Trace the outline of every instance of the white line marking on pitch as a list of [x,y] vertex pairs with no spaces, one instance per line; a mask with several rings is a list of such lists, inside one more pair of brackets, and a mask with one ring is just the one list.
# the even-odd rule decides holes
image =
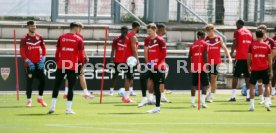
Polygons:
[[[44,126],[58,127],[62,127],[77,128],[89,128],[103,130],[118,131],[126,132],[130,132],[145,133],[168,133],[166,132],[160,132],[148,131],[138,130],[124,129],[120,129],[108,128],[92,127],[90,126],[92,125],[79,125],[63,124],[47,124]],[[101,125],[103,124],[98,124]]]

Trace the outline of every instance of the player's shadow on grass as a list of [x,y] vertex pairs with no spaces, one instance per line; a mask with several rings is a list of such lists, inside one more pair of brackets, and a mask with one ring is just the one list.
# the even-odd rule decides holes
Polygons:
[[127,112],[125,113],[97,113],[100,115],[142,115],[147,113],[134,112],[130,113],[132,112]]
[[250,112],[247,110],[216,110],[213,112],[223,112],[221,113],[226,112]]
[[61,115],[59,114],[54,114],[48,115],[50,114],[44,113],[38,113],[36,114],[15,114],[18,116],[45,116],[49,115],[49,116],[54,115]]
[[[4,108],[2,109],[7,108],[9,109],[14,108],[28,108],[25,106],[0,106],[0,108]],[[34,107],[33,105],[32,109]]]

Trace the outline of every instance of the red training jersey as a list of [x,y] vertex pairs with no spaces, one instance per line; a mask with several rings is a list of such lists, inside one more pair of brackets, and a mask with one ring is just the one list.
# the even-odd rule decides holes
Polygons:
[[[27,59],[34,63],[39,63],[40,59],[41,61],[41,56],[46,56],[46,49],[44,40],[43,36],[37,33],[35,33],[34,36],[29,36],[31,35],[27,34],[21,39],[20,46],[20,54],[24,61]],[[24,66],[27,67],[28,67],[27,63],[25,61]],[[42,53],[39,51],[42,50]]]
[[157,70],[161,69],[162,70],[166,70],[166,66],[165,59],[167,55],[167,49],[165,40],[161,37],[157,36],[156,37],[152,39],[149,37],[145,38],[145,42],[144,46],[147,47],[148,47],[148,62],[154,62],[154,69]]
[[216,36],[212,38],[208,37],[206,37],[205,40],[207,44],[208,59],[208,63],[213,65],[220,64],[221,62],[221,56],[220,52],[221,44],[221,38],[220,36]]
[[260,41],[253,41],[251,45],[249,47],[249,53],[251,53],[251,57],[252,63],[251,70],[254,71],[260,71],[268,69],[269,65],[268,59],[268,55],[271,53],[271,49],[270,46],[265,43],[266,42]]
[[203,40],[198,40],[194,42],[190,47],[191,64],[191,71],[194,72],[200,72],[204,71],[204,63],[205,65],[204,56],[204,52],[207,52],[207,43]]
[[[125,57],[125,61],[123,62],[126,62],[127,58],[131,56],[133,56],[132,50],[131,47],[131,38],[137,35],[136,34],[135,32],[129,32],[126,36],[125,43],[127,47],[126,48]],[[138,43],[139,43],[137,39],[136,44],[136,53],[138,50]]]
[[115,55],[114,62],[117,63],[125,63],[126,59],[125,57],[126,47],[127,47],[125,43],[125,38],[120,37],[122,36],[117,36],[119,37],[114,38],[112,45],[112,46],[115,50]]
[[[83,53],[79,53],[79,57],[77,58],[79,58],[79,62],[83,64],[84,64],[84,55],[85,55],[83,50]],[[78,33],[76,35],[80,37],[82,40],[83,42],[84,40],[84,38],[82,34]]]
[[[79,54],[84,52],[84,46],[83,41],[78,35],[70,33],[66,33],[66,34],[61,35],[58,40],[56,47],[56,52],[55,56],[57,64],[57,68],[60,69],[73,70],[77,70],[78,66],[79,56],[80,56]],[[81,56],[82,60],[84,57],[84,56],[82,53]]]
[[243,27],[244,28],[237,29],[234,33],[233,41],[236,41],[237,45],[236,51],[236,55],[235,59],[238,60],[246,60],[248,55],[247,55],[249,47],[249,46],[252,42],[253,40],[253,36],[251,32],[247,29]]
[[271,38],[273,39],[275,44],[276,44],[276,35],[273,37]]

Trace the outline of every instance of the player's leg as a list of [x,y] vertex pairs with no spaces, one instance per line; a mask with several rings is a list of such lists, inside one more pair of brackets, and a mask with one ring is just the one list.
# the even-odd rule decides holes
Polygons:
[[[110,88],[109,95],[112,96],[114,95],[114,91],[117,80],[119,73],[123,72],[121,71],[123,70],[118,67],[120,65],[117,63],[114,64],[114,69],[112,69],[112,77],[110,85]],[[114,70],[114,74],[113,72]]]
[[217,75],[215,74],[211,74],[210,78],[211,90],[210,94],[209,95],[206,100],[208,101],[206,102],[211,102],[209,103],[213,102],[214,96],[216,91],[217,85]]
[[248,68],[247,61],[242,61],[242,71],[245,82],[246,83],[247,91],[246,101],[250,102],[248,101],[250,101],[250,97],[249,90],[250,92],[249,87],[250,82],[249,84],[249,79],[250,73],[249,75]]
[[45,87],[45,75],[44,70],[37,70],[37,76],[39,80],[39,85],[38,89],[39,91],[39,95],[37,101],[39,103],[44,107],[48,106],[47,105],[47,104],[43,99],[43,94]]
[[88,90],[87,88],[87,84],[84,73],[84,67],[81,65],[79,65],[78,69],[78,73],[81,87],[83,90],[85,100],[86,99],[91,99],[95,97],[92,95],[91,94]]
[[132,68],[128,67],[128,69],[126,73],[126,77],[124,85],[125,89],[125,93],[123,97],[122,96],[122,100],[124,103],[128,103],[133,102],[130,98],[130,94],[129,89],[131,85],[132,81],[134,77],[134,68]]
[[[202,90],[201,103],[201,107],[204,108],[208,108],[208,107],[205,100],[206,100],[206,96],[209,83],[208,74],[203,71],[202,73],[201,71],[201,75],[200,80],[201,78],[201,82],[202,88],[201,86]],[[213,74],[214,75],[213,73],[211,76],[211,78]]]
[[276,62],[274,59],[273,68],[273,76],[271,80],[271,82],[272,86],[271,84],[272,88],[271,93],[273,97],[276,93],[275,89],[276,79]]
[[[171,103],[171,102],[166,96],[165,91],[166,93],[165,84],[160,84],[161,100],[162,102],[166,102]],[[166,79],[168,74],[168,70],[166,70],[165,75],[165,81]]]
[[66,99],[67,99],[68,93],[68,79],[66,77],[65,82],[65,89],[63,98]]
[[77,75],[74,70],[67,70],[68,80],[68,94],[67,103],[66,110],[66,114],[74,114],[76,113],[72,111],[72,104],[74,93],[74,87],[76,83],[77,78],[76,77]]
[[132,79],[131,85],[129,90],[130,92],[130,96],[136,96],[136,94],[133,87],[133,81]]
[[141,73],[140,74],[140,83],[142,94],[142,99],[140,103],[139,102],[138,107],[142,107],[148,104],[148,100],[146,96],[147,92],[146,93],[148,86],[147,81],[149,77],[150,72],[148,70],[147,72]]
[[195,97],[196,91],[198,84],[198,73],[192,73],[192,81],[191,96],[191,106],[192,108],[196,108],[197,107],[195,103]]
[[270,78],[268,70],[263,70],[265,71],[260,71],[260,75],[263,81],[263,84],[265,84],[265,93],[264,91],[265,102],[264,104],[266,109],[268,110],[266,111],[271,111],[270,104],[271,100],[270,95],[270,88],[271,86],[269,76]]
[[27,83],[26,85],[27,89],[26,87],[27,102],[27,107],[31,107],[32,105],[32,98],[31,100],[32,92],[32,87],[34,76],[33,77],[33,72],[31,72],[27,67],[26,69]]
[[236,60],[235,65],[234,63],[234,68],[232,69],[234,69],[233,73],[232,86],[232,93],[228,101],[232,101],[235,102],[236,100],[236,96],[237,88],[238,80],[242,73],[242,67],[241,62],[243,61]]
[[156,103],[155,98],[156,100],[154,92],[154,84],[152,79],[148,77],[147,82],[147,87],[149,95],[148,98],[148,103],[151,104],[155,104]]
[[264,100],[263,87],[263,83],[262,79],[259,79],[257,82],[258,88],[258,92],[260,100],[260,104],[264,104]]
[[251,74],[249,82],[250,84],[249,83],[250,95],[250,106],[249,111],[254,111],[255,109],[254,103],[255,91],[255,86],[257,82],[258,78],[259,80],[259,76],[258,73],[259,75],[258,71],[252,71]]
[[[65,75],[65,74],[62,69],[57,69],[55,73],[55,83],[54,88],[52,94],[52,100],[50,109],[48,113],[50,114],[54,113],[56,105],[57,99],[59,93],[59,89],[62,83],[63,79]],[[68,78],[68,75],[67,76]]]
[[160,84],[164,83],[165,75],[165,73],[160,71],[155,72],[157,73],[152,73],[152,77],[151,75],[154,85],[154,90],[156,99],[156,103],[155,106],[157,106],[153,109],[146,112],[150,113],[159,113],[160,111],[160,105],[161,97],[160,88]]

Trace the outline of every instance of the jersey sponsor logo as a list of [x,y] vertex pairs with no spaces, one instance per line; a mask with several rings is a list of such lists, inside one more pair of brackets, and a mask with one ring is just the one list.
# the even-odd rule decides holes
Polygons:
[[268,47],[262,46],[253,46],[253,49],[266,49]]
[[250,40],[243,40],[243,44],[251,44],[253,42]]
[[75,50],[72,48],[64,47],[63,46],[62,51],[66,51],[73,52]]
[[149,52],[158,52],[154,49],[150,49]]
[[200,53],[195,53],[194,56],[202,56],[204,54]]
[[257,58],[264,58],[266,56],[263,54],[255,54],[254,57]]
[[213,50],[217,49],[220,49],[220,47],[216,47],[218,46],[214,47],[209,47],[209,49],[215,49]]
[[63,37],[62,42],[76,42],[76,40],[65,38],[64,39]]
[[40,49],[40,46],[28,46],[28,50],[39,49]]
[[3,80],[7,80],[10,74],[10,68],[8,67],[3,67],[5,68],[1,68],[1,76]]

